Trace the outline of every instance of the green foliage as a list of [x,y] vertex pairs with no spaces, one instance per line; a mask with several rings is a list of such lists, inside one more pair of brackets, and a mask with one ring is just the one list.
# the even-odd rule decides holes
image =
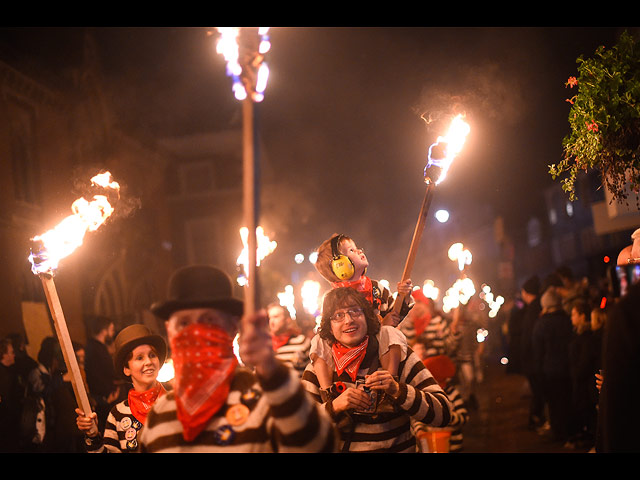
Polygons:
[[570,200],[576,200],[575,183],[577,174],[581,171],[596,170],[600,172],[604,185],[618,202],[626,201],[629,191],[625,188],[627,181],[632,191],[636,193],[640,190],[640,45],[625,31],[613,48],[607,50],[602,46],[598,48],[592,58],[578,57],[578,77],[570,77],[565,86],[572,88],[577,87],[577,95],[567,100],[571,105],[568,119],[572,131],[563,140],[563,159],[557,164],[548,166],[554,180],[564,174],[562,189],[568,193]]

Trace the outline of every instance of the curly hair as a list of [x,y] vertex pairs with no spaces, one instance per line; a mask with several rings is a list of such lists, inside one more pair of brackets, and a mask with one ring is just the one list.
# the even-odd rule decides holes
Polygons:
[[375,335],[380,331],[381,325],[379,320],[373,309],[372,305],[363,294],[352,288],[348,287],[340,287],[329,291],[324,295],[321,322],[318,331],[318,335],[332,345],[336,340],[331,330],[331,317],[337,309],[356,305],[362,309],[364,313],[367,325],[367,333],[370,335]]

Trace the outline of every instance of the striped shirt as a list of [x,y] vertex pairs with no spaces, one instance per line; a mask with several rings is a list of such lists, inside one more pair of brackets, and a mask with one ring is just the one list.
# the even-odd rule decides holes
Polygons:
[[[443,315],[437,314],[432,317],[419,337],[427,340],[427,356],[446,355],[454,358],[460,344],[461,334],[460,332],[453,333],[450,328],[449,323]],[[412,317],[408,316],[398,327],[405,335],[410,345],[418,339]]]
[[[463,447],[463,434],[462,430],[469,418],[469,413],[463,398],[458,389],[454,385],[450,384],[445,387],[445,392],[453,406],[450,424],[446,427],[451,433],[449,441],[449,451],[452,453],[461,452]],[[413,426],[414,433],[417,435],[420,431],[428,431],[429,427],[423,423],[415,422]]]
[[277,349],[275,353],[276,358],[281,361],[286,365],[298,372],[300,377],[306,366],[310,362],[309,354],[311,343],[310,339],[303,334],[290,337],[286,344]]
[[[259,381],[254,373],[242,366],[236,370],[226,404],[212,417],[204,430],[191,442],[185,441],[182,434],[182,425],[177,417],[176,403],[173,391],[158,399],[148,416],[141,440],[143,452],[176,453],[196,452],[255,453],[282,452],[334,452],[338,441],[330,419],[304,390],[296,373],[280,363],[270,379]],[[241,405],[246,412],[240,423],[234,419],[231,424],[226,414]]]
[[[337,413],[332,410],[332,402],[325,403],[325,407],[338,427],[340,435],[340,450],[352,452],[416,452],[416,441],[411,431],[411,421],[418,421],[428,425],[443,427],[449,424],[453,407],[444,392],[416,354],[409,350],[408,356],[400,362],[398,372],[400,391],[398,397],[386,408],[373,415],[360,415],[350,411]],[[303,384],[318,402],[322,402],[319,389],[319,383],[313,369],[313,364],[309,364],[303,375]],[[357,377],[364,378],[378,353],[378,345],[376,337],[371,337],[366,354]],[[339,378],[334,370],[334,381],[342,381],[347,388],[356,386],[345,372]]]
[[127,398],[112,408],[107,418],[103,435],[99,435],[93,438],[85,437],[86,448],[88,453],[133,453],[139,451],[139,438],[144,425],[133,416]]

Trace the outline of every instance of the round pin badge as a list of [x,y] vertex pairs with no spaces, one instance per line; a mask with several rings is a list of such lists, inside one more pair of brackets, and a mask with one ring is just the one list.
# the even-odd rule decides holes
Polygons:
[[214,432],[214,441],[219,445],[229,445],[233,440],[235,436],[234,430],[230,426],[226,425],[221,427]]
[[251,408],[257,403],[261,395],[261,394],[257,389],[251,388],[244,392],[241,397],[241,402],[245,405]]
[[120,427],[122,430],[126,430],[130,428],[132,424],[132,419],[129,417],[123,417],[120,421]]
[[136,438],[137,434],[137,430],[136,430],[133,428],[129,428],[125,433],[125,439],[128,441],[134,440]]
[[237,405],[230,406],[227,411],[226,416],[227,421],[232,425],[235,426],[241,425],[246,422],[249,416],[250,412],[249,408],[243,404],[235,404]]

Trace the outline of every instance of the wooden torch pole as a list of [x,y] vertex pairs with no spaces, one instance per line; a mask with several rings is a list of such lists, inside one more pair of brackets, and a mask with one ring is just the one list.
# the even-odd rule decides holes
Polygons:
[[247,282],[245,289],[245,313],[250,314],[255,312],[260,304],[259,297],[259,283],[257,267],[257,243],[256,230],[258,225],[259,211],[259,173],[258,169],[259,165],[255,135],[255,105],[249,94],[243,102],[243,197],[245,224],[248,230],[247,246],[248,256],[246,268]]
[[39,274],[44,290],[64,358],[68,370],[71,374],[71,380],[78,407],[88,416],[92,411],[85,385],[73,347],[53,278],[50,274]]
[[[407,258],[401,280],[403,282],[410,278],[412,269],[414,264],[418,249],[424,229],[433,194],[433,189],[435,188],[435,184],[430,180],[426,182],[426,188],[425,193],[418,218]],[[394,303],[392,311],[398,314],[405,299],[405,295],[399,293]]]

